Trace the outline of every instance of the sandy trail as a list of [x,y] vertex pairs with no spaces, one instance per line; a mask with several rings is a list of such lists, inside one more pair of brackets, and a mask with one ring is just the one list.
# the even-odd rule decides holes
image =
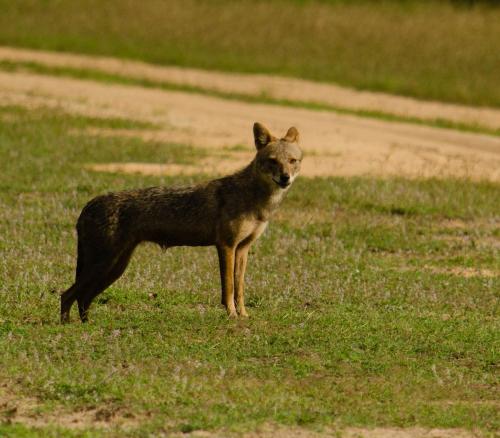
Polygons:
[[113,58],[30,50],[7,47],[0,47],[0,60],[16,62],[33,62],[53,67],[68,67],[78,69],[90,69],[131,78],[165,82],[225,92],[256,96],[263,95],[278,99],[325,104],[344,109],[377,111],[402,116],[414,117],[429,120],[441,119],[456,122],[478,125],[500,130],[500,110],[492,108],[479,108],[460,105],[426,101],[380,93],[361,91],[335,85],[282,77],[259,74],[240,74],[216,72],[189,68],[159,66],[136,61],[122,60]]
[[[160,126],[160,130],[133,133],[145,137],[209,148],[215,155],[196,166],[183,168],[187,173],[199,172],[224,173],[240,166],[253,154],[251,127],[256,119],[267,125],[275,134],[283,134],[289,126],[294,125],[300,130],[306,157],[303,166],[303,174],[310,176],[340,175],[344,176],[361,175],[424,177],[436,176],[440,177],[455,176],[500,181],[500,138],[403,123],[397,123],[297,108],[232,101],[198,94],[160,90],[66,78],[58,78],[37,74],[0,72],[0,101],[6,104],[58,107],[71,113],[103,117],[121,117],[152,122]],[[178,173],[182,170],[152,164],[141,169],[147,173]],[[221,157],[220,148],[236,146],[243,145],[248,148],[248,153],[237,152],[225,154],[226,158]],[[123,164],[121,169],[114,167],[113,171],[128,169]],[[133,171],[142,171],[136,165]]]

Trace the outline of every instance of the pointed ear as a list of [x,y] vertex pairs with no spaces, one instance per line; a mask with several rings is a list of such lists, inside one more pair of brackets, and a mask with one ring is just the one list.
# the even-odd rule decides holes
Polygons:
[[264,147],[270,142],[275,138],[271,135],[271,134],[267,128],[266,128],[261,124],[257,122],[253,124],[253,130],[256,148],[259,150]]
[[283,139],[284,140],[291,143],[298,142],[299,138],[299,134],[298,130],[294,127],[290,127],[285,136]]

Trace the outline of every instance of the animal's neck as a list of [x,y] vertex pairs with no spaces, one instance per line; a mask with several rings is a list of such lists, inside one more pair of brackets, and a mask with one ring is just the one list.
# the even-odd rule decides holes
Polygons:
[[256,164],[254,159],[243,171],[248,179],[252,181],[252,189],[256,198],[262,209],[266,210],[268,214],[272,213],[279,205],[283,199],[286,191],[280,188],[275,184],[270,184],[269,181],[264,181],[258,174],[255,167]]

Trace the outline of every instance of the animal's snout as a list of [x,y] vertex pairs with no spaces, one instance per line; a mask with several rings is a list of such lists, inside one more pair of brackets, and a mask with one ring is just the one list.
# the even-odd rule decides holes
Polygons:
[[287,173],[285,173],[280,175],[280,183],[285,184],[287,184],[290,180],[290,175]]

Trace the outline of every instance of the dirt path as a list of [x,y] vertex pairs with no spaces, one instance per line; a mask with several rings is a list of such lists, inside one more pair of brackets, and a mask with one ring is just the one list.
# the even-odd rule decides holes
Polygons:
[[53,67],[68,67],[80,69],[90,69],[132,78],[150,80],[204,88],[205,89],[249,95],[263,95],[279,99],[320,103],[352,110],[368,110],[432,120],[439,119],[478,125],[496,129],[500,129],[500,110],[491,108],[478,108],[437,102],[421,101],[415,99],[375,92],[359,91],[330,84],[266,75],[255,75],[214,72],[195,69],[159,66],[135,61],[129,61],[111,58],[30,50],[5,47],[0,47],[0,60],[19,62],[34,62]]
[[[396,123],[296,108],[231,101],[197,94],[149,89],[136,86],[113,85],[84,80],[51,77],[37,74],[0,72],[0,103],[33,106],[48,106],[60,108],[72,113],[104,117],[114,116],[153,122],[161,126],[159,131],[124,132],[123,135],[137,135],[151,139],[189,144],[210,149],[214,154],[198,166],[175,168],[153,164],[140,167],[132,164],[134,171],[161,173],[197,172],[224,173],[240,166],[253,154],[251,127],[255,119],[264,123],[276,134],[284,133],[289,126],[296,125],[302,136],[302,142],[306,155],[302,171],[306,176],[351,175],[401,175],[410,177],[449,176],[464,176],[476,179],[500,180],[500,138],[402,123]],[[235,146],[244,145],[249,152],[236,151],[221,153],[221,148]],[[130,164],[112,170],[129,171]],[[105,130],[94,134],[110,135]]]
[[[242,438],[331,438],[335,437],[348,438],[470,438],[479,437],[480,435],[467,431],[459,429],[429,429],[417,427],[407,428],[363,428],[347,428],[322,432],[315,432],[305,429],[297,427],[287,428],[283,427],[274,429],[270,428],[266,430],[265,427],[262,431],[244,434]],[[219,436],[206,434],[205,438],[214,438]],[[199,434],[200,438],[205,435]],[[193,434],[193,438],[198,435]]]

